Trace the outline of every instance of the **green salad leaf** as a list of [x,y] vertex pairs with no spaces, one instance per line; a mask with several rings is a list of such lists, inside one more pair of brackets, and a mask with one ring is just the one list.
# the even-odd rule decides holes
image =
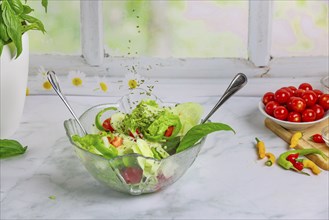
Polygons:
[[177,149],[176,148],[176,153],[183,151],[187,149],[197,143],[200,139],[209,134],[213,132],[225,130],[223,131],[231,131],[235,132],[230,126],[222,123],[208,122],[206,123],[197,125],[191,128],[182,139]]
[[132,131],[134,131],[138,128],[142,131],[147,130],[150,125],[151,125],[153,121],[155,121],[158,117],[164,110],[165,109],[159,108],[159,106],[155,100],[142,100],[132,111],[131,113],[126,115],[125,119],[123,121],[124,126]]
[[18,155],[23,154],[26,152],[27,146],[23,147],[18,141],[14,140],[4,139],[0,139],[0,159],[6,158]]
[[[177,136],[182,126],[179,116],[175,115],[169,111],[165,111],[159,115],[157,119],[152,122],[144,132],[145,137],[149,140],[154,141],[160,141],[166,139],[171,139]],[[164,135],[169,126],[174,126],[174,129],[170,137],[165,137]]]
[[102,138],[107,138],[107,136],[102,134],[88,134],[82,137],[81,137],[77,135],[72,135],[72,140],[82,148],[92,153],[99,154],[108,159],[112,158],[118,155],[118,152],[116,148],[110,145],[106,146]]

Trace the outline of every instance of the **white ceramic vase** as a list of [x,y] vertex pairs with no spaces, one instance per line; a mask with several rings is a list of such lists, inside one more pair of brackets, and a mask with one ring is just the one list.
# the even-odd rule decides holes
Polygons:
[[16,50],[12,43],[4,46],[0,59],[0,118],[0,139],[7,139],[14,134],[17,130],[19,126],[23,112],[26,94],[29,64],[29,42],[28,35],[26,32],[22,37],[23,50],[20,56],[16,59]]

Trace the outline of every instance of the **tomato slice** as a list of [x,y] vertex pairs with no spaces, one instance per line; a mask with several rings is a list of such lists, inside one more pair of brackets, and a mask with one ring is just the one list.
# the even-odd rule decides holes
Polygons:
[[115,130],[111,125],[111,118],[106,119],[103,123],[102,126],[106,132],[107,131],[113,132]]
[[140,132],[138,128],[137,128],[134,134],[133,132],[129,130],[129,132],[128,132],[130,137],[134,138],[136,141],[137,136],[138,137],[142,139],[144,138],[143,134]]
[[169,126],[167,130],[165,132],[164,136],[166,137],[170,137],[172,135],[174,128],[174,126]]
[[138,128],[136,129],[136,133],[142,140],[143,138],[143,134],[140,132]]
[[110,145],[111,144],[116,147],[117,147],[121,146],[123,142],[123,138],[121,137],[115,136],[114,139],[108,141],[110,141]]
[[129,129],[129,136],[133,138],[135,138],[135,137],[131,131]]
[[120,171],[121,175],[124,179],[127,184],[135,184],[140,183],[141,180],[143,176],[143,170],[141,168],[137,167],[126,167]]

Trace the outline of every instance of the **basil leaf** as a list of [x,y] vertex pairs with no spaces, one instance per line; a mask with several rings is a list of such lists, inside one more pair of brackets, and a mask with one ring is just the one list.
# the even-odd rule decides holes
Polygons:
[[9,157],[18,155],[23,154],[26,152],[27,146],[23,147],[18,141],[14,140],[4,139],[0,139],[0,159],[7,158]]
[[[2,16],[0,16],[0,38],[4,43],[9,41],[10,40],[8,35],[7,32],[6,27],[2,18]],[[0,8],[0,12],[2,13],[2,11]]]
[[170,155],[171,155],[175,154],[176,150],[180,143],[180,136],[176,136],[175,138],[168,140],[162,144],[164,150]]
[[2,1],[2,8],[3,10],[2,17],[7,30],[7,33],[10,39],[12,39],[13,42],[17,49],[16,58],[21,54],[22,50],[22,32],[21,23],[19,18],[14,12],[7,1]]
[[33,11],[34,11],[31,7],[27,5],[23,5],[23,10],[24,8],[23,13],[24,14],[28,14],[32,12]]
[[2,39],[0,39],[0,54],[2,54],[2,51],[5,43],[4,43]]
[[46,13],[47,13],[48,1],[49,0],[42,0],[42,2],[41,3],[44,8]]
[[[45,32],[44,26],[41,21],[36,18],[29,15],[23,14],[19,16],[24,20],[25,20],[31,24],[32,25],[29,25],[23,26],[24,30],[22,31],[27,32],[25,31],[33,29],[36,30],[42,30],[40,31]],[[29,27],[30,26],[32,27]]]
[[[45,31],[43,23],[38,19],[28,15],[30,12],[34,11],[29,5],[25,5],[27,0],[25,0],[25,4],[22,3],[23,0],[0,0],[0,55],[2,54],[3,46],[11,42],[13,42],[14,47],[16,47],[16,58],[19,57],[23,50],[22,45],[22,34],[30,30],[40,30],[44,33]],[[41,0],[41,4],[45,9],[47,13],[48,0]]]
[[24,7],[23,9],[23,5],[21,1],[22,0],[10,0],[9,3],[9,4],[14,12],[16,12],[14,13],[18,15],[22,13],[23,13]]
[[177,149],[176,148],[176,153],[180,152],[187,149],[192,146],[200,140],[200,139],[213,132],[224,130],[225,131],[231,131],[235,132],[230,126],[222,123],[218,123],[208,122],[206,123],[197,125],[191,128],[182,139]]

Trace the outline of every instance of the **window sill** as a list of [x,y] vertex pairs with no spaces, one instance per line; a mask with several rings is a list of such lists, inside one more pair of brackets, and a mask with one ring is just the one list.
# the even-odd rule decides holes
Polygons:
[[[65,81],[70,71],[82,71],[86,77],[84,86],[79,89],[70,87],[68,82],[64,89],[68,94],[75,95],[108,95],[119,96],[126,94],[127,90],[118,89],[127,85],[121,85],[125,80],[125,76],[133,76],[137,73],[139,77],[143,77],[145,81],[143,87],[151,86],[155,86],[154,90],[162,93],[166,96],[166,91],[176,91],[177,94],[184,94],[196,96],[217,96],[223,92],[236,73],[241,72],[246,74],[249,81],[247,85],[239,95],[243,95],[260,96],[264,91],[276,89],[283,81],[285,85],[296,85],[302,82],[309,82],[320,88],[320,80],[323,76],[328,75],[328,61],[327,57],[302,57],[282,58],[272,59],[269,67],[255,67],[252,63],[245,59],[201,58],[178,59],[172,58],[165,59],[155,58],[138,58],[108,57],[102,65],[98,66],[91,66],[85,63],[83,58],[79,56],[55,55],[30,55],[30,94],[49,94],[49,91],[45,91],[42,87],[42,82],[37,82],[43,79],[37,76],[38,70],[42,65],[46,70],[53,70]],[[105,80],[113,87],[111,93],[102,93],[96,84],[101,80]]]

